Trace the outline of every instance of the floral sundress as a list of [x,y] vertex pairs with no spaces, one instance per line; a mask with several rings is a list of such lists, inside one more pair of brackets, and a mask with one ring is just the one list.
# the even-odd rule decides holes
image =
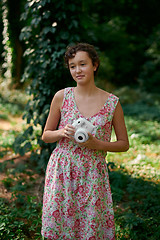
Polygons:
[[[93,150],[81,147],[73,140],[62,138],[57,144],[50,157],[47,168],[46,173],[44,195],[43,199],[42,224],[42,235],[48,239],[71,240],[79,239],[80,240],[111,240],[115,239],[114,219],[111,191],[109,182],[107,166],[105,158],[106,156],[106,152]],[[94,115],[86,119],[92,123],[95,127],[93,134],[95,137],[104,141],[110,141],[112,128],[112,121],[115,109],[119,99],[111,93],[100,111]],[[63,104],[61,110],[61,117],[59,125],[59,129],[64,128],[67,123],[72,124],[74,120],[84,116],[80,113],[76,104],[73,87],[64,89],[64,95]]]

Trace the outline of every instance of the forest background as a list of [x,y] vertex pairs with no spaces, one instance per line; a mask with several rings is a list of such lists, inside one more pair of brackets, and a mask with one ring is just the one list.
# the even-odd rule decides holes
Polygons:
[[[119,96],[124,110],[130,141],[131,147],[128,153],[114,154],[109,154],[107,158],[114,203],[117,239],[159,239],[160,233],[158,227],[160,213],[159,202],[160,193],[159,188],[159,153],[158,148],[160,141],[160,109],[159,105],[160,101],[159,91],[160,87],[160,2],[156,0],[139,1],[135,0],[121,0],[117,1],[103,0],[87,0],[83,1],[51,0],[1,0],[0,5],[0,123],[0,167],[1,176],[0,239],[40,239],[41,209],[45,169],[50,154],[55,145],[41,142],[41,136],[49,109],[50,103],[55,92],[60,89],[74,84],[65,66],[63,57],[67,45],[77,42],[86,42],[95,45],[102,61],[96,81],[98,86]],[[2,128],[7,122],[10,128]]]

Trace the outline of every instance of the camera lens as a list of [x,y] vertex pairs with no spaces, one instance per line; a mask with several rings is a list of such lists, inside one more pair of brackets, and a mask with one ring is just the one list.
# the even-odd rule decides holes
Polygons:
[[78,136],[78,138],[81,142],[83,139],[83,137],[82,136]]
[[77,142],[84,142],[88,139],[88,135],[85,129],[81,128],[78,128],[76,132],[75,133],[74,137]]

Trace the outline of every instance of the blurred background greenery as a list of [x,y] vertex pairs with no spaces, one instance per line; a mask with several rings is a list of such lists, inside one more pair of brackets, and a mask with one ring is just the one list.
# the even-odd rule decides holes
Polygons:
[[[94,45],[99,53],[101,61],[100,71],[96,81],[98,86],[106,90],[114,92],[120,97],[122,103],[133,104],[133,108],[125,106],[127,114],[147,115],[141,111],[149,112],[148,105],[152,109],[146,117],[152,114],[154,119],[159,118],[160,60],[160,14],[159,16],[160,2],[157,0],[148,0],[144,2],[136,0],[122,0],[118,1],[102,0],[87,0],[83,1],[71,0],[70,2],[63,0],[30,0],[26,1],[6,0],[2,0],[0,11],[0,63],[1,89],[0,93],[3,99],[10,101],[11,94],[7,93],[7,90],[23,90],[27,88],[27,93],[28,97],[24,117],[30,125],[24,134],[16,139],[15,146],[15,151],[22,154],[33,149],[30,141],[30,137],[37,137],[37,143],[40,147],[42,159],[38,161],[41,166],[45,167],[44,156],[46,160],[53,146],[47,146],[40,140],[40,135],[32,136],[34,126],[39,126],[43,130],[52,97],[57,90],[74,84],[68,72],[64,67],[63,58],[66,47],[70,44],[77,42],[87,42]],[[14,101],[19,101],[21,105],[26,98],[22,100],[19,94],[15,94]],[[35,151],[32,158],[36,159],[37,154]]]
[[[64,64],[63,56],[67,45],[78,42],[87,42],[95,46],[100,56],[101,63],[96,82],[98,86],[119,96],[123,107],[131,146],[128,153],[108,154],[108,164],[115,207],[116,227],[117,239],[131,239],[138,240],[145,239],[158,240],[160,233],[158,229],[159,215],[159,178],[160,110],[160,16],[159,12],[160,6],[160,0],[148,0],[144,1],[132,0],[84,0],[80,1],[76,0],[0,0],[0,7],[0,126],[0,172],[5,175],[2,181],[6,191],[12,194],[12,209],[8,207],[8,200],[2,199],[0,210],[1,215],[0,219],[1,239],[40,239],[42,187],[44,183],[44,173],[49,156],[55,145],[51,144],[46,144],[41,141],[41,136],[49,109],[50,103],[55,92],[60,89],[74,84]],[[17,165],[17,156],[24,156],[23,160]],[[37,193],[38,197],[33,198],[35,189],[33,185],[38,187]]]

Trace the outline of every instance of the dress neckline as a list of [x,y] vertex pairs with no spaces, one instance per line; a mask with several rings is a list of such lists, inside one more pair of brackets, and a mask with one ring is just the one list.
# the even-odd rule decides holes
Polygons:
[[85,117],[79,110],[75,99],[74,88],[73,86],[71,89],[72,91],[73,101],[77,111],[78,113],[79,111],[79,115],[84,118],[87,119],[88,119],[92,118],[96,116],[104,109],[110,98],[113,94],[111,93],[109,93],[109,95],[107,99],[101,109],[96,113],[88,117]]

